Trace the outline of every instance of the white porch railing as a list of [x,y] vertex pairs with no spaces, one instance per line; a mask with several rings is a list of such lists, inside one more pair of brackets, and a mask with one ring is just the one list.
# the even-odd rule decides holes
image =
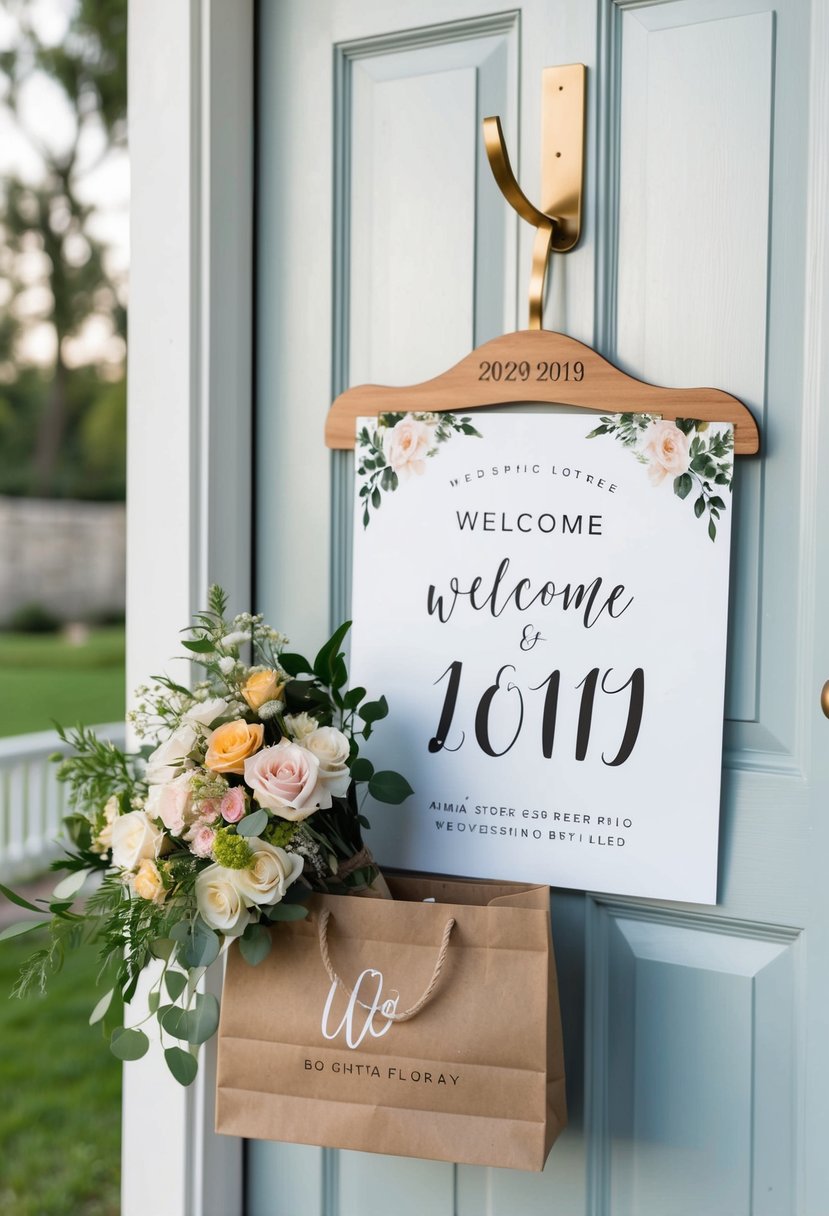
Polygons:
[[[49,731],[0,738],[0,882],[27,880],[43,871],[54,858],[60,855],[60,847],[55,842],[66,808],[66,789],[56,779],[57,765],[49,760],[50,755],[68,750],[55,732]],[[123,747],[125,739],[125,727],[122,722],[95,727],[96,733]]]

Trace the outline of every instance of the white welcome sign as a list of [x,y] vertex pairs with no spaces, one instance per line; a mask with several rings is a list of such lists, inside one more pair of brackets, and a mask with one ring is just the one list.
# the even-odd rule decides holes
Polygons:
[[391,414],[358,422],[351,681],[386,695],[391,711],[365,749],[377,767],[403,772],[416,792],[401,807],[368,805],[372,847],[382,865],[694,902],[716,902],[716,887],[733,455],[732,426],[627,414],[538,415],[512,411],[508,414]]

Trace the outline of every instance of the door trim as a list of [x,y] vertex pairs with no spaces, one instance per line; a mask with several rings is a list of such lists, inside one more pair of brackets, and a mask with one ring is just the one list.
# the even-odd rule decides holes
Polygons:
[[[205,605],[208,584],[219,581],[229,593],[233,610],[249,609],[251,598],[251,402],[253,146],[253,0],[195,0],[171,5],[164,0],[143,0],[128,9],[130,148],[133,183],[131,214],[132,264],[129,333],[127,672],[130,689],[160,669],[194,610]],[[157,1216],[233,1216],[243,1209],[243,1142],[214,1134],[215,1044],[203,1051],[199,1077],[191,1089],[182,1089],[168,1072],[157,1043],[143,1060],[123,1069],[122,1211],[125,1216],[144,1216],[150,1206]],[[131,1004],[130,1019],[141,1020],[145,987]],[[208,976],[208,986],[220,992],[221,975]],[[148,1155],[149,1137],[164,1150]]]

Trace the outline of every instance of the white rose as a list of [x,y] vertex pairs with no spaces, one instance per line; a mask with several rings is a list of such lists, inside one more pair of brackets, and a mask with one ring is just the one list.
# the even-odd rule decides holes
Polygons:
[[250,921],[250,914],[235,883],[235,877],[238,872],[213,863],[198,874],[195,886],[196,902],[201,917],[209,927],[227,936],[240,936]]
[[286,715],[284,719],[286,727],[289,731],[291,736],[296,742],[301,744],[305,738],[316,730],[319,724],[317,719],[304,712],[292,715]]
[[247,868],[228,871],[241,897],[247,905],[266,906],[280,902],[289,886],[299,877],[303,868],[303,858],[259,839],[251,842],[253,856]]
[[419,475],[425,472],[425,459],[432,444],[434,435],[433,428],[408,414],[383,434],[383,450],[386,461],[400,476],[409,477],[414,473]]
[[188,723],[197,724],[209,727],[218,719],[227,716],[230,711],[229,703],[221,697],[214,697],[193,705],[183,716],[183,721]]
[[319,728],[303,739],[302,746],[313,753],[319,761],[319,776],[333,796],[344,796],[347,792],[350,781],[350,774],[347,765],[350,752],[349,742],[346,736],[336,728],[328,726]]
[[134,870],[143,859],[153,859],[158,857],[165,842],[165,832],[156,826],[144,811],[133,811],[117,818],[112,825],[112,860],[115,867],[126,870]]
[[185,759],[196,746],[198,739],[196,728],[190,723],[183,723],[170,736],[167,740],[160,744],[147,759],[146,779],[149,784],[157,784],[169,782],[180,774],[182,769],[187,763]]
[[173,780],[162,784],[154,784],[150,788],[146,805],[147,814],[154,819],[161,819],[165,826],[173,835],[181,836],[184,830],[193,820],[193,798],[190,772],[184,772]]

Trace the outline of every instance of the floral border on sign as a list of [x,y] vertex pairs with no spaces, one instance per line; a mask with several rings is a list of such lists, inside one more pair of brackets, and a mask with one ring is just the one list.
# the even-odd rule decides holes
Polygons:
[[369,524],[371,511],[381,508],[383,493],[397,490],[401,481],[426,472],[426,460],[437,455],[439,446],[458,434],[481,437],[469,418],[447,413],[422,412],[414,413],[387,412],[379,415],[373,427],[363,426],[358,433],[356,446],[360,453],[357,474],[362,480],[359,496],[363,505],[362,520],[365,529]]
[[734,436],[731,426],[718,429],[706,421],[687,419],[666,420],[652,414],[627,414],[601,416],[599,426],[588,434],[587,439],[609,435],[631,450],[638,461],[647,467],[650,482],[655,488],[671,477],[675,496],[685,501],[694,491],[693,508],[697,519],[707,514],[709,539],[715,542],[718,522],[727,504],[717,492],[718,487],[732,491]]

